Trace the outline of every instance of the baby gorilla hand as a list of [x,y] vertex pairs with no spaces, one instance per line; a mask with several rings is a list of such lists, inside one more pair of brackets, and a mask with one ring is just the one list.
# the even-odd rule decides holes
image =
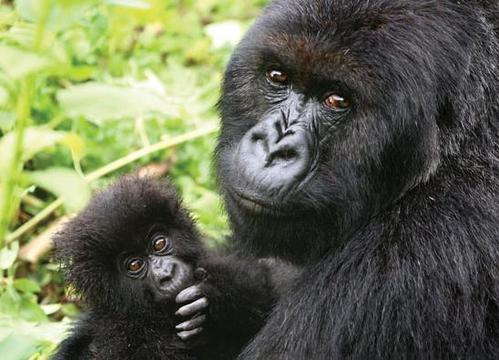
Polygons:
[[[202,289],[202,282],[189,287],[181,291],[176,297],[176,301],[180,306],[176,313],[176,315],[184,318],[189,317],[190,319],[181,323],[176,326],[177,334],[182,340],[186,341],[191,339],[203,331],[202,325],[206,322],[206,315],[202,314],[209,305],[208,300],[205,296]],[[202,267],[195,270],[194,277],[200,281],[206,279],[207,273]]]

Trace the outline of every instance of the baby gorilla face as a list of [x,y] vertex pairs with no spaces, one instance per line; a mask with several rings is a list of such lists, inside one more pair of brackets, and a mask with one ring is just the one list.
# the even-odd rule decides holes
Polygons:
[[194,280],[193,270],[193,266],[176,255],[174,237],[170,236],[164,231],[160,231],[152,229],[146,240],[147,247],[145,252],[141,254],[124,254],[120,263],[120,270],[124,272],[128,277],[137,281],[142,281],[148,291],[152,294],[155,301],[173,301],[175,297],[180,291],[193,284]]

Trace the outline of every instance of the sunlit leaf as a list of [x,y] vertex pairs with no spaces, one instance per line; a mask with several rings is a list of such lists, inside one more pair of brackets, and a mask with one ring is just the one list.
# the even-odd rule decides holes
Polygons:
[[31,321],[42,322],[47,321],[48,319],[44,312],[38,303],[37,295],[29,294],[22,294],[21,299],[19,303],[19,317],[25,320]]
[[77,173],[73,170],[65,168],[52,168],[41,171],[30,172],[26,174],[33,183],[58,196],[62,197],[66,207],[71,212],[76,212],[86,205],[91,195],[91,190],[87,182]]
[[[94,0],[55,0],[50,3],[50,8],[48,9],[47,24],[49,27],[55,30],[63,29],[69,26],[81,17],[85,10],[97,2]],[[35,23],[41,18],[44,11],[44,6],[47,6],[46,1],[34,0],[16,0],[16,8],[22,19]]]
[[21,336],[17,336],[13,334],[0,341],[0,351],[3,360],[14,360],[27,359],[35,351],[37,346],[37,340],[31,337]]
[[11,27],[9,29],[5,34],[5,38],[18,45],[20,45],[23,47],[29,48],[33,45],[33,41],[36,35],[36,25],[31,23],[23,22],[17,22]]
[[43,310],[46,315],[50,315],[55,313],[61,309],[62,305],[60,304],[49,304],[45,305],[41,305],[42,310]]
[[16,79],[23,77],[30,74],[44,70],[52,65],[52,61],[45,56],[15,47],[2,44],[0,44],[0,69],[11,78]]
[[139,0],[109,0],[105,1],[109,4],[127,7],[142,9],[149,9],[151,6],[148,2]]
[[[55,131],[46,128],[36,127],[31,127],[26,129],[24,136],[22,156],[22,160],[26,161],[30,159],[35,155],[46,148],[54,145],[63,138],[66,134],[65,132]],[[0,171],[8,166],[14,154],[15,134],[12,131],[0,139],[0,154],[3,154],[0,158]]]
[[77,117],[82,116],[95,123],[99,124],[106,120],[129,118],[135,118],[144,114],[157,113],[169,116],[174,116],[178,115],[177,107],[167,98],[156,92],[141,88],[129,87],[123,87],[93,82],[80,85],[59,91],[57,97],[62,106],[71,117]]
[[[0,317],[0,341],[4,340],[7,337],[12,334],[18,337],[29,337],[34,339],[37,341],[52,341],[56,342],[61,339],[65,331],[69,328],[70,322],[66,321],[56,323],[48,322],[36,323],[30,322],[14,317],[7,317]],[[5,353],[2,353],[2,360]]]
[[41,291],[41,289],[39,285],[35,282],[31,280],[25,278],[15,279],[13,286],[18,290],[25,293],[37,293]]
[[8,93],[4,88],[0,86],[0,106],[5,105],[7,102],[9,97]]
[[60,142],[71,150],[78,160],[80,159],[83,153],[84,147],[84,141],[81,137],[74,133],[68,133],[67,135],[62,138]]
[[10,245],[6,246],[2,249],[0,251],[0,269],[5,270],[9,269],[14,263],[17,257],[19,250],[19,246],[18,242],[14,242]]
[[220,22],[211,24],[205,27],[205,31],[211,39],[215,49],[218,49],[228,45],[229,46],[235,46],[241,39],[244,33],[244,29],[241,23],[237,21],[230,20],[228,21]]
[[13,127],[15,123],[15,116],[13,112],[5,111],[0,111],[0,130],[1,130],[5,133],[11,130]]

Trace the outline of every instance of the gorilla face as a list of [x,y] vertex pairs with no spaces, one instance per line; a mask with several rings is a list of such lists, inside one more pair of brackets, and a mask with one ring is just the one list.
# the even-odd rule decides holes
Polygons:
[[258,252],[264,254],[275,253],[300,261],[335,244],[351,230],[400,198],[410,189],[428,180],[438,167],[443,139],[439,139],[439,121],[458,78],[457,69],[463,69],[468,59],[456,51],[458,38],[466,41],[467,35],[433,20],[438,4],[399,1],[390,6],[383,2],[374,2],[348,12],[343,1],[316,1],[294,0],[274,2],[252,28],[237,49],[227,69],[221,102],[222,128],[217,151],[218,173],[236,235]]

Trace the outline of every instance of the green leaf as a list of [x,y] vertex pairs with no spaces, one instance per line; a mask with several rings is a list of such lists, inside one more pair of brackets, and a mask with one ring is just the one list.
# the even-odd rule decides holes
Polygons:
[[54,64],[52,62],[48,57],[32,52],[15,47],[0,44],[0,68],[5,74],[14,79],[18,79],[33,73],[42,71]]
[[58,100],[69,116],[74,117],[82,116],[96,124],[100,124],[106,120],[121,119],[126,118],[131,119],[151,113],[158,113],[170,116],[178,116],[178,110],[171,100],[161,94],[150,89],[135,87],[124,87],[105,84],[94,82],[87,83],[59,91],[57,95]]
[[213,23],[205,27],[205,30],[208,36],[211,38],[214,49],[219,49],[225,46],[229,46],[233,47],[237,45],[243,36],[244,32],[244,29],[241,22],[235,21],[233,20],[223,21],[224,22]]
[[18,242],[14,242],[10,245],[6,246],[2,249],[0,251],[0,269],[5,270],[9,269],[14,263],[17,257],[19,249],[19,244]]
[[58,196],[62,197],[66,207],[69,212],[77,212],[86,205],[91,196],[91,190],[87,182],[77,173],[73,170],[65,168],[51,168],[47,170],[31,172],[26,174],[33,183]]
[[[84,14],[86,9],[93,5],[97,1],[85,0],[56,0],[49,3],[50,7],[48,10],[47,24],[51,29],[56,30],[67,28],[73,24]],[[16,8],[22,19],[34,23],[41,19],[45,9],[42,7],[47,6],[46,1],[34,0],[16,0]]]
[[24,278],[19,278],[21,279],[16,279],[13,284],[14,288],[24,293],[39,293],[41,290],[40,286],[35,282],[31,280]]
[[47,305],[42,305],[40,306],[46,315],[51,315],[55,313],[61,309],[63,305],[59,304],[45,304]]
[[[0,319],[0,341],[2,341],[10,335],[14,334],[21,337],[29,337],[35,339],[40,342],[45,341],[57,342],[61,340],[65,331],[69,330],[70,321],[65,321],[56,323],[50,322],[44,322],[40,323],[30,322],[17,318],[19,317],[3,316]],[[2,360],[3,360],[3,352],[2,354]]]
[[65,303],[67,304],[62,304],[62,313],[66,316],[75,317],[80,313],[80,309],[73,303]]
[[11,130],[12,130],[13,127],[15,123],[15,114],[11,112],[5,111],[0,111],[0,130],[1,130],[5,133]]
[[107,0],[107,3],[111,5],[115,5],[140,9],[148,9],[152,6],[151,5],[145,1],[137,0]]
[[41,322],[47,321],[47,317],[41,307],[37,304],[36,299],[29,298],[24,295],[22,298],[20,303],[19,316],[23,319],[30,321]]
[[3,339],[0,343],[0,351],[3,360],[14,360],[27,359],[36,350],[37,344],[37,340],[31,337],[21,336],[13,334]]
[[[35,155],[46,148],[54,145],[65,137],[66,133],[39,127],[30,127],[25,130],[22,154],[22,160],[26,161],[30,159]],[[0,154],[3,154],[0,158],[0,172],[9,165],[14,153],[15,134],[12,131],[0,139]]]
[[6,104],[9,98],[9,94],[8,93],[4,88],[0,86],[0,106],[2,106]]

